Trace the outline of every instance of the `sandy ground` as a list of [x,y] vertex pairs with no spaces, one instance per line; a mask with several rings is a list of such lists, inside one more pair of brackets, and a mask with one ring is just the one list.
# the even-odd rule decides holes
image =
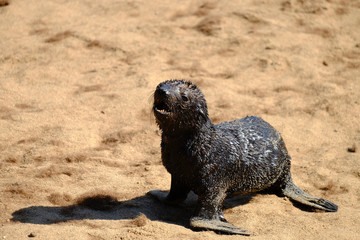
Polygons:
[[170,178],[160,161],[160,133],[151,114],[152,93],[159,82],[175,78],[191,80],[201,88],[207,99],[211,118],[215,123],[253,115],[260,116],[280,131],[292,157],[292,172],[295,183],[313,195],[326,198],[339,205],[339,211],[335,213],[314,212],[295,206],[288,199],[269,194],[258,194],[232,197],[225,202],[224,216],[232,223],[251,233],[250,239],[360,239],[360,69],[360,2],[348,0],[290,1],[193,1],[126,1],[14,0],[8,5],[2,0],[0,12],[0,239],[143,239],[243,239],[247,237],[219,235],[213,232],[195,232],[189,229],[189,219],[194,208],[195,196],[181,206],[164,206],[145,194],[151,189],[169,190]]

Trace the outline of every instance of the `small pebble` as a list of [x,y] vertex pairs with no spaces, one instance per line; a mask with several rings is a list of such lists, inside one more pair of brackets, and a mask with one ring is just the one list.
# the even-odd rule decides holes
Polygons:
[[355,153],[357,150],[357,148],[355,144],[353,146],[348,148],[348,150],[347,148],[348,152]]
[[32,232],[27,236],[31,238],[33,237],[36,237],[36,234],[33,232]]

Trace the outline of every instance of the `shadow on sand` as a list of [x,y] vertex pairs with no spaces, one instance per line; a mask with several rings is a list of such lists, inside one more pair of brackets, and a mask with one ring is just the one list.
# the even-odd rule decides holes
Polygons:
[[[109,220],[120,220],[133,219],[143,214],[149,219],[155,221],[161,221],[179,225],[189,228],[189,220],[195,208],[197,198],[195,194],[191,193],[188,198],[183,204],[175,206],[171,205],[167,205],[155,199],[148,194],[125,201],[119,201],[115,198],[109,195],[95,195],[80,199],[75,204],[67,206],[32,206],[20,209],[14,212],[11,221],[16,222],[39,224],[52,224],[74,220],[92,219]],[[231,197],[224,202],[224,209],[230,208],[248,203],[254,195],[243,195]]]

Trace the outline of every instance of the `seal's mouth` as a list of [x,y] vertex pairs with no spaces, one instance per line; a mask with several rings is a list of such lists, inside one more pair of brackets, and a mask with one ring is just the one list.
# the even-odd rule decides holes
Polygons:
[[162,115],[170,115],[171,113],[170,108],[163,102],[159,102],[155,104],[153,110],[154,108],[154,112],[155,112]]

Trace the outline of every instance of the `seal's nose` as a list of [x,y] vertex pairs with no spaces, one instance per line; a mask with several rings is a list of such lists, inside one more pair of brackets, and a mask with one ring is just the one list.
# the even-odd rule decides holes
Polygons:
[[157,91],[159,95],[166,95],[170,94],[170,86],[169,86],[166,84],[161,84],[157,87]]

